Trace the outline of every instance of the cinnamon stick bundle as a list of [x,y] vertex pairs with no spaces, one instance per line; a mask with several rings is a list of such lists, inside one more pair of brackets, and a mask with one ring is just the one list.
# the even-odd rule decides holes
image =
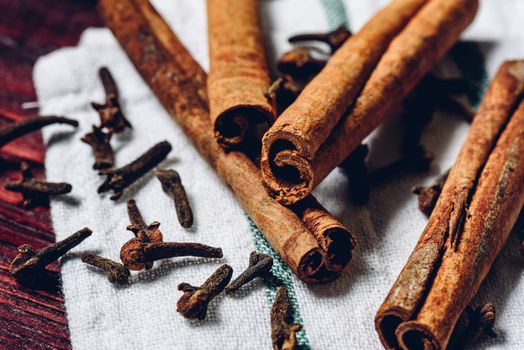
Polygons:
[[[317,283],[329,281],[339,276],[341,270],[339,261],[349,262],[354,241],[351,233],[339,223],[337,227],[337,237],[342,237],[321,245],[315,237],[329,237],[333,234],[323,231],[333,229],[337,220],[324,210],[316,209],[321,212],[320,220],[330,223],[323,225],[309,224],[308,213],[303,213],[301,218],[294,211],[279,204],[266,193],[262,184],[259,170],[246,154],[237,151],[225,152],[216,142],[210,120],[206,94],[206,74],[147,0],[102,0],[99,4],[99,10],[107,26],[111,29],[139,72],[169,113],[174,118],[217,174],[231,189],[270,244],[300,279],[308,283]],[[337,252],[336,257],[327,252]]]
[[[361,143],[402,101],[435,64],[441,59],[457,40],[461,33],[473,19],[478,7],[478,0],[431,0],[417,12],[408,24],[391,42],[364,86],[358,97],[347,113],[331,131],[332,123],[328,117],[327,122],[320,121],[307,138],[307,144],[312,145],[310,150],[299,141],[298,133],[274,133],[270,130],[265,137],[262,155],[262,168],[264,184],[269,193],[281,203],[290,205],[306,197],[326,176],[355,150]],[[336,110],[326,106],[322,107],[329,113],[337,114],[344,109],[336,99],[327,98],[322,90],[317,90],[316,94],[325,98]],[[318,132],[320,142],[316,142],[317,132],[322,129],[320,125],[327,125],[331,134],[325,139],[326,131]],[[335,79],[331,79],[329,87],[335,90],[341,77],[337,75]],[[353,81],[358,87],[361,83],[361,76],[355,76]],[[342,93],[341,98],[354,97],[354,94],[347,96]],[[295,117],[293,126],[297,124]],[[301,107],[296,101],[297,108]]]
[[285,110],[266,133],[263,139],[263,172],[270,171],[272,161],[277,153],[283,150],[293,150],[299,156],[311,161],[320,147],[326,140],[339,120],[353,102],[357,95],[393,39],[407,24],[426,2],[426,0],[393,0],[390,4],[371,18],[368,22],[359,32],[348,39],[334,54],[323,69],[305,88],[294,103]]
[[524,61],[509,61],[500,68],[487,93],[471,126],[469,133],[445,184],[435,207],[416,247],[379,310],[375,319],[375,325],[384,346],[389,349],[445,349],[455,325],[463,311],[473,298],[508,236],[524,203]]
[[211,119],[214,127],[215,135],[219,144],[226,148],[236,147],[241,143],[250,126],[257,123],[265,123],[269,126],[275,119],[277,114],[265,95],[270,85],[270,76],[266,58],[263,37],[259,19],[258,0],[207,0],[210,70],[208,80],[209,103]]

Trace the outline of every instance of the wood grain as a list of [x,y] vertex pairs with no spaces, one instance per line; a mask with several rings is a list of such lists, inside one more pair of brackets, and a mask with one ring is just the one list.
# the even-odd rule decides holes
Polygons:
[[[19,160],[30,160],[36,176],[45,176],[44,165],[45,148],[40,133],[33,133],[17,140],[0,150],[0,348],[43,348],[70,349],[71,345],[62,292],[60,287],[44,291],[31,290],[20,286],[9,274],[9,264],[16,253],[17,245],[30,244],[37,248],[43,247],[55,241],[50,214],[48,208],[37,208],[31,211],[26,211],[16,206],[22,198],[18,195],[4,190],[3,185],[8,181],[19,178]],[[37,110],[23,110],[22,103],[37,101],[32,81],[32,68],[38,57],[63,46],[71,46],[76,44],[82,31],[89,26],[99,26],[99,19],[95,9],[96,1],[92,0],[0,0],[0,97],[0,125],[38,114]],[[59,264],[53,264],[50,269],[59,273]]]

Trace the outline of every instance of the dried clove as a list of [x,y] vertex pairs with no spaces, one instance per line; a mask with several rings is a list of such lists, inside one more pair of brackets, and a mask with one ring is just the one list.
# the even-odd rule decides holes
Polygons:
[[106,274],[108,279],[111,283],[116,284],[123,285],[128,283],[128,279],[130,275],[130,271],[125,266],[121,264],[111,260],[97,255],[91,254],[82,254],[81,258],[82,262],[99,268]]
[[325,33],[310,33],[294,35],[288,39],[289,42],[294,44],[306,41],[316,41],[328,44],[332,52],[334,52],[343,45],[345,41],[351,37],[352,33],[345,26],[341,26],[336,29],[332,31]]
[[255,251],[250,253],[249,261],[249,265],[247,269],[243,272],[234,280],[227,286],[225,290],[228,294],[236,291],[246,284],[258,277],[266,279],[266,278],[271,276],[271,269],[273,265],[273,259],[271,256],[259,253]]
[[159,229],[160,224],[157,220],[148,225],[147,226],[136,204],[135,200],[131,199],[132,200],[128,200],[127,205],[128,216],[130,220],[131,224],[126,229],[134,233],[135,237],[140,238],[143,243],[156,242],[163,242],[163,235]]
[[111,133],[105,133],[102,129],[97,127],[94,124],[92,127],[92,132],[85,135],[80,140],[91,146],[95,158],[95,162],[93,165],[93,169],[102,169],[111,168],[114,163],[114,153],[112,148],[110,142],[112,135]]
[[99,76],[102,82],[106,95],[105,103],[101,104],[92,102],[92,107],[99,113],[101,122],[100,128],[106,128],[111,133],[119,133],[123,131],[128,127],[132,127],[128,120],[125,117],[120,106],[118,89],[114,80],[110,72],[106,67],[102,67],[99,71]]
[[305,83],[298,82],[288,75],[284,75],[279,78],[273,82],[266,93],[266,97],[270,102],[276,106],[277,110],[277,114],[280,114],[295,101],[303,89],[305,85]]
[[456,100],[450,96],[464,94],[468,89],[468,85],[464,79],[442,79],[430,73],[420,82],[412,93],[408,96],[404,102],[405,113],[403,117],[406,128],[402,144],[402,152],[403,156],[409,159],[427,159],[432,158],[432,155],[426,151],[421,143],[421,139],[423,131],[430,122],[435,111],[439,108],[448,110],[463,115],[470,122],[473,117],[473,112]]
[[38,130],[46,126],[54,124],[66,124],[74,127],[78,127],[78,121],[61,116],[35,116],[37,117],[26,118],[17,122],[8,124],[0,128],[0,148],[17,138]]
[[42,249],[36,250],[30,245],[22,245],[18,247],[18,253],[11,263],[11,273],[18,281],[33,285],[46,271],[46,266],[55,261],[84,240],[92,234],[92,231],[86,227],[63,240],[47,247]]
[[182,227],[187,228],[191,227],[193,223],[193,217],[192,210],[187,197],[184,187],[183,187],[179,173],[175,170],[171,169],[158,169],[156,172],[156,176],[161,183],[163,190],[171,196],[174,200],[178,220]]
[[308,49],[304,47],[297,47],[288,52],[284,53],[277,61],[277,68],[283,75],[288,75],[294,79],[299,80],[308,79],[316,75],[325,66],[326,62],[325,60],[320,60],[313,57]]
[[362,143],[341,165],[341,167],[344,171],[348,179],[350,196],[353,202],[358,205],[364,205],[369,201],[370,189],[367,169],[365,161],[369,151],[368,146]]
[[5,189],[9,191],[22,193],[24,199],[22,204],[24,208],[29,208],[45,201],[51,196],[67,194],[72,191],[72,186],[67,183],[54,183],[34,178],[28,163],[22,162],[20,165],[22,173],[22,178],[20,181],[10,182],[5,185]]
[[229,282],[232,276],[233,270],[231,266],[224,264],[215,271],[199,288],[186,283],[182,283],[178,285],[178,290],[183,291],[183,294],[177,303],[177,311],[182,314],[185,318],[202,320],[205,319],[208,307],[210,301],[223,291]]
[[432,213],[438,199],[449,174],[449,169],[447,172],[437,178],[435,182],[431,186],[427,187],[420,186],[413,188],[412,192],[418,196],[419,208],[422,212],[428,216]]
[[487,303],[474,309],[469,306],[466,309],[466,313],[468,317],[469,323],[463,333],[452,348],[457,349],[464,349],[466,345],[473,342],[483,336],[487,336],[491,338],[497,337],[497,335],[493,329],[496,318],[496,311],[494,305],[491,303]]
[[105,169],[99,172],[100,175],[107,175],[107,177],[103,184],[98,189],[98,193],[106,192],[111,190],[115,193],[110,197],[113,201],[119,199],[123,193],[123,190],[132,184],[165,159],[172,148],[169,142],[164,141],[157,144],[147,151],[133,162],[123,167],[116,169]]
[[296,334],[302,327],[299,323],[292,323],[292,309],[287,289],[284,287],[280,287],[277,291],[270,315],[271,326],[273,347],[274,350],[292,350],[297,348],[297,343]]
[[154,261],[168,258],[186,256],[217,258],[223,258],[222,249],[209,246],[197,243],[159,242],[144,243],[144,235],[140,235],[136,238],[132,238],[121,247],[120,256],[122,263],[131,270],[139,270],[151,268]]

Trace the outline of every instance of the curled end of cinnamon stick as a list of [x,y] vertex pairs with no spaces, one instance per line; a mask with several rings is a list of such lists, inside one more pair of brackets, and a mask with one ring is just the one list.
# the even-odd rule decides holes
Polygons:
[[321,249],[317,248],[312,250],[307,254],[302,257],[298,265],[298,268],[296,274],[303,282],[311,284],[316,284],[325,283],[333,280],[337,278],[340,274],[340,272],[335,272],[328,270],[326,264],[326,260],[325,255]]
[[294,205],[292,208],[297,214],[315,238],[323,252],[325,268],[333,273],[339,273],[344,270],[351,260],[352,256],[352,251],[355,247],[357,242],[352,233],[341,223],[334,217],[313,197],[309,196],[304,200]]
[[399,347],[396,336],[396,331],[401,324],[406,321],[409,320],[410,316],[408,312],[404,309],[400,307],[392,307],[385,310],[380,311],[375,318],[375,328],[384,347],[389,350],[392,349],[398,349]]
[[233,108],[227,110],[217,116],[214,123],[214,132],[218,143],[223,147],[227,149],[235,148],[241,144],[244,139],[246,134],[250,128],[253,128],[255,124],[265,124],[270,125],[275,118],[273,110],[257,105],[245,105],[241,106],[236,106]]
[[[270,142],[264,137],[261,161],[262,179],[268,193],[280,203],[287,206],[291,205],[305,198],[312,191],[314,183],[314,175],[311,162],[308,157],[308,148],[306,144],[298,141],[293,142],[286,140],[280,139],[274,142]],[[304,147],[297,147],[296,144],[304,144]],[[295,137],[289,136],[295,139]]]
[[400,324],[396,332],[396,335],[402,349],[409,349],[438,350],[443,349],[432,332],[427,326],[416,321],[410,321]]

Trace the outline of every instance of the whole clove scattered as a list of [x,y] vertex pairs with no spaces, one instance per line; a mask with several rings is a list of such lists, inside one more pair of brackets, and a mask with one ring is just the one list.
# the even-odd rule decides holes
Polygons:
[[280,73],[287,75],[299,80],[309,78],[316,75],[326,65],[326,61],[324,60],[314,58],[310,53],[309,49],[305,47],[297,47],[288,52],[284,53],[277,61],[277,68]]
[[437,178],[435,182],[431,186],[425,187],[421,186],[413,188],[412,192],[418,196],[419,208],[422,212],[428,216],[431,215],[434,208],[446,181],[449,174],[449,169],[447,172]]
[[25,208],[30,208],[43,202],[47,201],[50,196],[61,195],[71,192],[72,186],[67,183],[55,183],[33,178],[33,175],[28,163],[22,162],[20,166],[22,173],[22,178],[20,181],[10,182],[5,185],[5,189],[9,191],[21,193],[24,198],[22,205]]
[[487,336],[491,338],[497,337],[497,335],[493,329],[496,318],[496,311],[494,305],[491,303],[487,303],[474,309],[469,306],[466,309],[466,313],[468,317],[469,323],[463,333],[458,340],[452,347],[454,349],[464,349],[468,344],[472,343],[483,336]]
[[293,103],[304,88],[304,84],[295,80],[291,76],[283,75],[273,82],[269,88],[265,95],[270,102],[276,106],[278,116],[281,113],[289,106]]
[[63,240],[47,247],[42,249],[36,250],[31,245],[21,245],[18,249],[18,253],[11,263],[11,273],[19,282],[31,285],[46,273],[46,266],[55,261],[84,240],[92,234],[92,231],[86,227]]
[[183,187],[179,173],[175,170],[171,169],[156,169],[156,175],[162,186],[163,190],[173,198],[179,223],[182,227],[187,228],[191,227],[193,223],[193,217],[192,210],[187,197],[184,187]]
[[35,116],[37,117],[26,118],[20,121],[0,127],[0,148],[17,138],[38,130],[46,126],[54,124],[66,124],[74,127],[78,127],[78,121],[61,116]]
[[224,264],[215,271],[199,288],[186,283],[182,283],[178,285],[178,290],[183,291],[183,294],[177,303],[177,311],[182,314],[185,318],[202,320],[206,317],[208,306],[210,301],[223,291],[228,284],[232,276],[233,270],[231,266]]
[[223,254],[222,249],[209,246],[197,243],[159,242],[155,242],[145,243],[143,237],[139,237],[131,239],[122,246],[120,256],[122,263],[131,270],[141,270],[145,268],[151,268],[154,261],[168,258],[186,256],[217,258],[222,258]]
[[147,151],[133,162],[123,167],[116,169],[105,169],[99,172],[100,175],[107,175],[107,177],[103,184],[98,189],[98,193],[103,193],[111,190],[115,193],[110,197],[113,200],[118,200],[123,193],[124,189],[132,184],[165,159],[172,148],[169,142],[164,141],[157,144]]
[[362,143],[341,165],[341,167],[344,171],[348,179],[350,193],[350,196],[353,202],[358,205],[364,205],[368,202],[370,194],[370,188],[367,168],[366,165],[365,160],[369,152],[368,146]]
[[296,333],[303,327],[297,323],[292,323],[292,308],[287,289],[284,287],[280,287],[277,291],[271,311],[270,315],[271,329],[272,333],[271,335],[274,350],[293,350],[297,348],[297,344]]
[[253,251],[250,255],[249,260],[249,265],[247,269],[243,272],[234,280],[227,286],[225,290],[228,294],[236,291],[251,281],[258,277],[265,278],[271,277],[271,269],[273,265],[273,257]]
[[97,267],[103,271],[106,275],[110,283],[116,284],[123,285],[128,283],[128,279],[130,275],[130,270],[121,264],[106,258],[97,255],[91,254],[82,254],[81,259],[84,263]]
[[102,82],[106,94],[106,98],[103,104],[92,102],[92,107],[99,113],[101,122],[100,129],[106,128],[110,134],[115,133],[119,133],[123,131],[127,128],[131,128],[131,125],[124,115],[119,100],[119,95],[117,86],[110,72],[106,67],[102,67],[99,71],[99,76]]
[[335,52],[345,41],[351,37],[352,33],[345,26],[341,26],[336,29],[332,31],[325,33],[310,33],[294,35],[288,39],[289,42],[294,44],[309,41],[316,41],[320,42],[325,43],[330,46],[331,52]]
[[163,233],[157,228],[161,225],[157,220],[148,225],[147,226],[136,204],[135,200],[131,199],[132,200],[128,200],[127,205],[128,216],[130,220],[131,224],[126,229],[134,233],[135,237],[139,238],[143,243],[156,242],[163,242]]
[[98,170],[102,169],[111,168],[114,164],[114,153],[110,143],[112,133],[106,133],[100,128],[93,125],[92,128],[92,132],[85,135],[80,140],[91,146],[95,159],[95,163],[93,164],[93,168]]

